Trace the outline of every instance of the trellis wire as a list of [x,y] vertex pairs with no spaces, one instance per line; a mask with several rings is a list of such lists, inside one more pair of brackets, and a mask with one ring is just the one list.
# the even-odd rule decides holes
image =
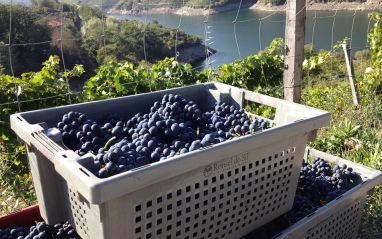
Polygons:
[[146,46],[146,34],[147,18],[147,10],[148,12],[147,4],[148,0],[145,0],[145,10],[146,8],[145,14],[145,18],[143,34],[143,48],[145,61],[146,65],[147,77],[147,81],[149,81],[149,87],[150,91],[152,91],[151,86],[151,80],[148,78],[150,78],[149,73],[147,57]]
[[69,103],[72,104],[71,101],[70,91],[68,78],[67,77],[67,70],[65,65],[65,61],[62,42],[63,34],[62,36],[63,26],[63,16],[64,10],[63,8],[64,4],[62,0],[61,2],[61,18],[60,35],[60,47],[62,59],[63,67],[64,69],[66,82],[68,86],[69,99]]
[[[179,55],[179,52],[177,51],[178,39],[178,35],[182,20],[184,10],[182,8],[182,13],[179,20],[179,23],[176,29],[175,47],[175,60],[176,62]],[[183,1],[183,7],[184,5],[184,0]]]
[[[179,54],[179,52],[177,50],[178,42],[178,38],[179,30],[181,25],[184,12],[184,11],[183,7],[181,11],[182,11],[182,12],[179,19],[179,23],[177,28],[176,29],[175,49],[175,60],[176,62]],[[179,68],[177,72],[178,74],[179,83],[183,86],[184,86],[183,82],[180,79],[179,72]],[[184,0],[183,1],[183,6],[184,8],[185,4]]]
[[[273,15],[277,13],[275,12],[279,12],[277,11],[273,12],[275,13],[270,14],[267,16],[263,18],[259,19],[259,37],[260,51],[262,50],[261,39],[261,25],[262,21],[266,19],[267,18],[268,18]],[[260,61],[261,65],[260,63],[262,74],[263,75],[266,86],[267,89],[268,87],[268,86],[263,64],[264,64],[262,58],[262,56],[261,55]],[[287,4],[287,2],[286,0],[282,9],[286,8]],[[281,86],[279,90],[281,90],[284,88],[282,87]],[[285,21],[287,20],[283,21],[283,22],[287,22]]]
[[17,99],[19,112],[21,112],[19,97],[19,95],[21,92],[20,86],[18,86],[16,82],[14,73],[13,68],[12,60],[11,43],[12,24],[12,4],[13,4],[12,0],[10,2],[10,12],[9,29],[9,44],[8,42],[9,50],[9,54],[10,66],[15,89],[15,94]]
[[[105,59],[107,63],[108,73],[108,79],[109,95],[109,99],[111,96],[111,90],[110,85],[111,87],[110,74],[110,67],[108,59],[106,43],[105,26],[106,19],[104,19],[104,15],[102,12],[102,17],[101,22],[102,20],[102,29],[103,35],[100,37],[103,37],[104,49],[105,55]],[[103,4],[104,0],[101,0],[101,13],[103,9]]]
[[[262,56],[261,55],[260,61],[261,71],[263,76],[265,80],[266,86],[267,89],[268,87],[264,71]],[[262,19],[260,19],[259,22],[259,40],[260,50],[262,49],[261,40],[261,27]]]
[[[213,38],[208,37],[209,32],[209,28],[211,27],[208,26],[209,18],[210,8],[211,4],[211,0],[209,0],[209,5],[207,11],[206,19],[204,21],[204,42],[205,48],[206,66],[208,68],[210,68],[209,55],[209,41]],[[208,76],[208,80],[210,80],[210,76],[208,73],[207,78]]]
[[[242,59],[239,45],[237,38],[236,29],[236,24],[239,14],[242,2],[242,0],[240,0],[239,8],[238,8],[235,20],[233,21],[234,27],[234,35],[237,48],[239,56],[240,63],[241,61],[242,63]],[[242,70],[242,66],[241,65],[240,70],[241,78],[242,82],[245,82],[244,79]],[[247,87],[245,83],[244,84],[244,86]]]
[[[312,45],[310,50],[310,54],[309,57],[312,57],[312,53],[314,46],[314,37],[315,27],[317,19],[317,12],[315,9],[315,14],[313,26],[312,33],[312,43],[311,43]],[[307,78],[308,76],[308,88],[310,84],[310,65],[308,60]]]
[[[371,18],[370,17],[368,24],[366,39],[366,44],[365,48],[368,49],[368,33],[370,29]],[[366,60],[365,67],[365,73],[367,70],[367,60],[368,52],[367,50],[365,55]],[[372,12],[374,12],[375,7],[374,7]],[[362,65],[361,68],[362,70]]]
[[237,39],[236,28],[236,24],[239,14],[242,2],[242,0],[240,0],[239,8],[238,8],[235,19],[233,22],[234,26],[234,35],[237,48],[239,56],[239,59],[242,60],[239,44]]
[[[331,61],[331,66],[330,77],[332,83],[333,64],[334,48],[334,42],[333,44],[334,38],[333,40],[334,36],[334,29],[336,17],[337,11],[337,7],[336,6],[335,14],[333,16],[333,21],[331,35],[331,59],[330,57]],[[335,5],[337,6],[339,4]],[[331,85],[332,87],[332,84]]]
[[350,39],[350,43],[349,46],[351,50],[352,48],[353,33],[355,19],[356,13],[358,9],[357,9],[354,11],[352,24],[351,31]]
[[[53,98],[60,97],[68,95],[68,93],[64,94],[53,96],[37,99],[36,99],[21,101],[19,102],[22,103],[36,101],[44,100]],[[130,82],[127,83],[105,87],[99,87],[98,90],[102,89],[107,88],[114,88],[118,86],[121,86],[130,84],[134,84],[142,82],[146,82],[148,80],[142,80],[138,81]],[[93,91],[97,90],[97,89],[91,89],[89,90],[83,90],[82,92],[78,92],[77,94],[84,93],[91,91]],[[18,102],[8,102],[6,103],[0,104],[1,105],[14,104]],[[193,69],[197,69],[203,66],[201,66],[193,68]],[[171,74],[170,77],[172,77]],[[223,61],[222,63],[224,63]]]

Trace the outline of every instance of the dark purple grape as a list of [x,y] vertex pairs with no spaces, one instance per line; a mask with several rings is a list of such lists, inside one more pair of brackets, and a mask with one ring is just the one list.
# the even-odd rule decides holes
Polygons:
[[243,109],[238,109],[223,102],[218,102],[211,107],[212,111],[202,113],[195,103],[187,100],[178,95],[164,95],[161,101],[155,101],[149,113],[144,114],[140,112],[126,120],[120,114],[113,114],[106,117],[101,126],[80,113],[73,112],[63,116],[63,120],[58,125],[62,133],[64,143],[74,150],[81,156],[92,151],[94,154],[101,153],[94,159],[102,166],[106,166],[105,170],[96,172],[97,176],[105,176],[105,172],[110,176],[124,171],[124,168],[114,167],[112,163],[116,165],[125,165],[127,170],[153,162],[169,158],[215,144],[223,142],[227,139],[233,139],[232,134],[243,135],[249,131],[258,131],[256,119],[251,123]]

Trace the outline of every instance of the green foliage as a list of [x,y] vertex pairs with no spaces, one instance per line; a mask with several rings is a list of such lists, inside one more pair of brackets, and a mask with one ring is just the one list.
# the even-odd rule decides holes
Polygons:
[[82,4],[79,9],[79,14],[81,15],[82,19],[84,22],[88,22],[91,18],[96,18],[101,19],[104,17],[105,17],[101,10],[97,7],[91,6],[87,4]]
[[114,9],[125,10],[129,10],[133,9],[134,3],[134,1],[133,0],[123,1],[125,0],[120,0],[114,7],[116,8]]
[[304,48],[304,59],[307,60],[311,58],[313,56],[317,56],[317,53],[315,49],[313,44],[310,43],[310,44],[305,45]]
[[[47,20],[44,19],[29,8],[22,5],[12,5],[12,15],[13,19],[21,19],[18,21],[12,21],[12,25],[11,44],[20,44],[42,42],[51,40],[51,29],[47,24]],[[48,58],[45,54],[49,49],[46,44],[39,44],[35,45],[31,45],[25,46],[21,45],[12,47],[12,63],[14,72],[25,72],[38,69],[38,64]],[[0,30],[0,42],[8,43],[9,35],[9,5],[0,4]],[[5,52],[4,49],[0,50],[0,64],[5,67],[5,74],[11,74],[10,65],[8,54],[8,50],[7,47]]]
[[365,77],[364,75],[366,70],[367,70],[366,66],[370,66],[373,64],[372,59],[371,60],[372,55],[371,51],[368,49],[367,49],[360,51],[356,51],[353,57],[355,61],[353,61],[354,70],[358,83],[356,84],[360,87],[362,83],[361,83]]
[[61,32],[61,29],[55,28],[52,34],[52,38],[53,42],[50,45],[50,53],[61,56],[62,53],[64,53],[65,65],[66,68],[73,68],[77,64],[86,64],[88,68],[90,68],[87,62],[87,52],[82,49],[80,41],[66,40],[61,41],[58,39],[76,39],[77,35],[80,35],[76,29],[73,25],[66,25],[66,30]]
[[[64,4],[64,14],[65,20],[61,37],[61,29],[49,26],[48,22],[52,20],[57,20],[57,13],[48,7],[42,7],[47,11],[43,11],[35,6],[12,5],[12,19],[11,44],[20,44],[11,48],[12,66],[15,76],[20,77],[23,72],[38,71],[41,69],[41,63],[48,59],[50,55],[61,55],[60,42],[56,41],[59,39],[75,39],[80,37],[79,30],[80,25],[80,20],[78,16],[76,6]],[[9,43],[9,5],[4,4],[0,4],[0,29],[4,30],[0,32],[0,63],[4,68],[4,74],[12,75],[8,48],[5,44]],[[90,69],[90,65],[85,58],[87,55],[81,48],[81,41],[67,40],[63,41],[63,48],[66,52],[65,63],[67,68],[74,67],[75,64],[84,64]],[[35,44],[21,45],[28,43],[51,42],[51,44]]]
[[1,177],[0,184],[0,197],[1,201],[0,208],[2,208],[0,215],[2,215],[11,212],[36,204],[37,202],[30,174],[21,172],[23,171],[16,171],[10,170],[12,165],[19,162],[18,158],[14,156],[14,161],[10,162],[8,161],[7,157],[4,157],[0,152],[0,173]]
[[[134,67],[134,63],[119,63],[115,60],[109,62],[100,67],[96,71],[96,75],[85,82],[84,87],[84,101],[88,101],[141,93],[204,82],[211,81],[217,81],[241,87],[248,88],[255,91],[282,98],[282,91],[274,90],[269,87],[279,87],[282,82],[283,50],[283,41],[280,39],[275,39],[267,49],[266,51],[255,56],[250,56],[246,58],[241,62],[239,60],[228,65],[222,65],[217,71],[211,69],[200,72],[191,69],[191,65],[174,61],[174,58],[166,58],[156,64],[152,64],[147,68],[145,63],[138,67]],[[274,115],[275,109],[264,106],[250,104],[254,112],[265,117]],[[113,51],[112,46],[108,45],[107,52]],[[102,55],[103,48],[100,48],[98,55]],[[114,55],[108,55],[109,60]],[[115,27],[119,29],[118,23]]]
[[5,43],[0,41],[0,76],[4,74],[5,72],[5,67],[1,64],[4,64],[6,62],[7,58],[7,48],[5,44]]
[[375,21],[374,28],[371,29],[368,35],[368,42],[370,46],[370,50],[372,54],[372,60],[373,64],[369,73],[365,74],[361,80],[360,85],[370,91],[376,92],[382,90],[382,59],[382,28],[381,24],[382,20],[381,18],[381,14],[374,12],[368,16]]
[[[59,57],[50,57],[48,61],[44,62],[44,66],[41,71],[36,73],[32,72],[22,74],[22,78],[14,78],[8,75],[4,75],[0,76],[0,128],[1,135],[0,146],[0,170],[1,178],[0,182],[2,197],[10,196],[4,199],[4,207],[13,209],[17,209],[21,204],[19,204],[20,200],[28,205],[34,204],[36,200],[34,195],[33,186],[31,185],[29,169],[27,159],[25,152],[25,146],[18,142],[15,134],[10,127],[10,115],[19,111],[19,106],[16,102],[18,97],[20,101],[25,101],[45,98],[53,95],[53,98],[31,102],[20,103],[20,111],[26,111],[68,104],[78,102],[76,97],[67,95],[68,91],[68,86],[66,79],[80,76],[84,71],[81,65],[76,65],[72,70],[65,72],[60,72],[59,61]],[[11,104],[4,104],[9,102]]]
[[[344,58],[339,55],[334,54],[338,49],[342,49],[342,44],[347,43],[345,42],[349,39],[347,38],[346,38],[342,41],[338,41],[336,45],[333,46],[333,52],[325,51],[318,54],[314,54],[304,60],[303,64],[303,68],[307,69],[308,68],[311,70],[327,61],[328,60],[332,57],[337,58]],[[307,52],[309,49],[309,53],[310,55],[311,46],[307,45],[304,50],[305,52],[305,57]],[[342,52],[338,53],[342,55]]]
[[331,117],[335,122],[339,122],[339,120],[342,116],[346,108],[352,100],[351,96],[350,87],[343,87],[339,84],[329,85],[324,83],[317,86],[313,88],[302,92],[302,104],[328,111],[331,113]]
[[40,8],[54,9],[58,9],[60,5],[60,3],[56,0],[36,0],[34,3]]
[[282,39],[274,39],[272,42],[267,52],[260,53],[257,55],[247,57],[242,60],[237,60],[233,63],[226,65],[219,66],[218,76],[216,80],[223,83],[252,90],[256,90],[259,86],[264,88],[271,87],[280,86],[282,82],[283,71],[282,68],[284,63],[283,58],[283,51],[278,54],[274,54],[281,49],[284,49]]
[[99,68],[96,72],[96,76],[90,78],[84,85],[84,92],[85,101],[92,101],[98,99],[105,99],[109,98],[142,93],[187,85],[198,83],[205,82],[198,72],[192,69],[191,65],[174,61],[174,58],[167,58],[149,68],[138,67],[135,70],[133,64],[127,63],[122,64],[111,61],[106,65]]
[[[252,113],[269,119],[274,119],[275,117],[276,109],[265,105],[246,101],[248,102],[244,102],[245,107],[245,110]],[[282,88],[277,89],[275,88],[271,88],[258,86],[254,91],[261,94],[271,96],[276,98],[283,99],[283,92]]]
[[[311,144],[319,149],[332,154],[342,154],[345,150],[349,148],[348,144],[357,139],[362,137],[361,125],[357,125],[355,126],[351,124],[353,123],[346,118],[337,125],[333,125],[329,132],[329,136],[318,140]],[[354,150],[354,147],[350,148]]]
[[[44,62],[44,66],[41,71],[36,73],[32,72],[22,74],[22,78],[14,78],[8,75],[4,75],[0,76],[0,103],[3,105],[0,105],[0,121],[3,122],[0,126],[0,132],[10,140],[15,138],[12,130],[10,129],[9,120],[10,115],[19,111],[19,107],[16,101],[25,101],[53,96],[64,95],[61,97],[55,97],[48,100],[43,100],[37,101],[32,104],[27,102],[23,103],[20,103],[20,111],[26,111],[68,104],[69,102],[69,96],[74,103],[76,98],[67,94],[69,91],[66,79],[80,76],[84,71],[81,65],[77,65],[70,71],[64,72],[60,72],[59,62],[59,58],[51,56],[48,61]],[[9,147],[11,142],[7,142],[8,147],[8,151],[13,152]],[[12,104],[3,104],[8,102],[13,102]],[[16,143],[13,147],[17,147]]]
[[364,60],[362,61],[370,60],[372,55],[370,50],[368,49],[367,49],[360,51],[356,51],[353,57],[354,57],[355,60]]
[[[380,227],[380,218],[382,218],[382,186],[378,186],[374,188],[374,190],[373,194],[367,196],[367,200],[364,209],[364,216],[361,222],[361,233],[360,238],[380,238],[378,230]],[[375,235],[374,237],[372,236]]]
[[[180,48],[201,43],[201,37],[185,34],[184,30],[165,28],[156,21],[148,24],[137,21],[122,20],[110,17],[106,18],[99,8],[83,4],[78,11],[75,5],[64,4],[64,17],[69,19],[64,21],[63,31],[59,28],[51,27],[47,24],[51,20],[56,20],[57,14],[52,10],[53,6],[47,7],[47,3],[53,2],[57,0],[44,0],[44,2],[35,1],[33,7],[14,5],[12,9],[12,16],[16,19],[22,19],[22,21],[12,21],[12,27],[11,44],[19,44],[41,42],[53,42],[49,44],[34,44],[13,46],[11,50],[13,73],[19,78],[22,72],[37,71],[41,68],[38,62],[42,62],[51,55],[61,55],[64,51],[65,68],[71,68],[78,64],[84,64],[87,69],[91,70],[112,60],[119,62],[131,62],[136,66],[143,60],[154,63],[167,57],[173,57],[175,53],[175,45]],[[0,64],[5,74],[12,75],[7,45],[9,33],[9,5],[0,4],[0,28],[6,30],[0,33]],[[81,23],[78,13],[83,17],[82,36],[80,32]],[[104,24],[106,29],[104,34],[103,30]],[[76,40],[79,38],[85,38],[85,40]],[[105,42],[102,36],[105,35]]]
[[[348,75],[344,53],[342,49],[342,44],[348,40],[346,37],[343,41],[339,41],[336,45],[333,46],[333,51],[326,51],[322,50],[318,53],[312,48],[311,44],[305,46],[305,58],[303,62],[303,79],[304,87],[311,88],[312,85],[320,85],[326,82],[326,84],[330,84],[331,86],[339,84],[348,84],[346,80]],[[309,53],[312,51],[312,54]]]
[[[151,63],[155,63],[159,59],[164,59],[167,57],[173,57],[175,48],[175,39],[177,39],[177,44],[179,48],[202,43],[200,37],[187,34],[182,30],[172,29],[163,26],[156,21],[147,24],[135,20],[108,18],[105,21],[105,35],[114,37],[99,38],[103,33],[103,28],[102,19],[94,17],[84,23],[82,32],[85,39],[83,43],[83,48],[89,52],[97,61],[100,65],[105,64],[111,60],[118,62],[123,62],[127,61],[133,63],[136,67],[141,60],[146,60]],[[106,45],[106,53],[105,50],[105,43]]]

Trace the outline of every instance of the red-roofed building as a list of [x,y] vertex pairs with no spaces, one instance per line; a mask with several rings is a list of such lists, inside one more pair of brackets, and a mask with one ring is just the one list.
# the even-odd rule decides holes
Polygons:
[[51,20],[53,21],[48,22],[48,24],[49,26],[58,27],[62,25],[62,23],[57,21]]

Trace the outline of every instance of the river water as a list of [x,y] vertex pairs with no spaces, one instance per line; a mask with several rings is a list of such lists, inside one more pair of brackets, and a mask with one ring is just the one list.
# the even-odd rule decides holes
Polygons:
[[[237,59],[242,59],[250,55],[258,54],[259,51],[270,45],[274,38],[284,38],[285,34],[285,12],[270,12],[258,10],[245,9],[241,9],[239,14],[235,11],[206,16],[182,16],[170,14],[159,15],[137,16],[108,14],[117,18],[150,22],[155,19],[162,25],[173,28],[181,28],[187,33],[201,36],[207,42],[209,46],[217,50],[217,53],[206,60],[196,65],[201,69],[212,67],[233,62]],[[367,34],[369,29],[373,27],[374,21],[369,22],[368,14],[372,11],[307,11],[305,44],[313,43],[317,52],[321,49],[327,50],[331,50],[332,46],[346,37],[351,38],[348,42],[352,49],[353,54],[357,51],[365,49],[367,45]]]

